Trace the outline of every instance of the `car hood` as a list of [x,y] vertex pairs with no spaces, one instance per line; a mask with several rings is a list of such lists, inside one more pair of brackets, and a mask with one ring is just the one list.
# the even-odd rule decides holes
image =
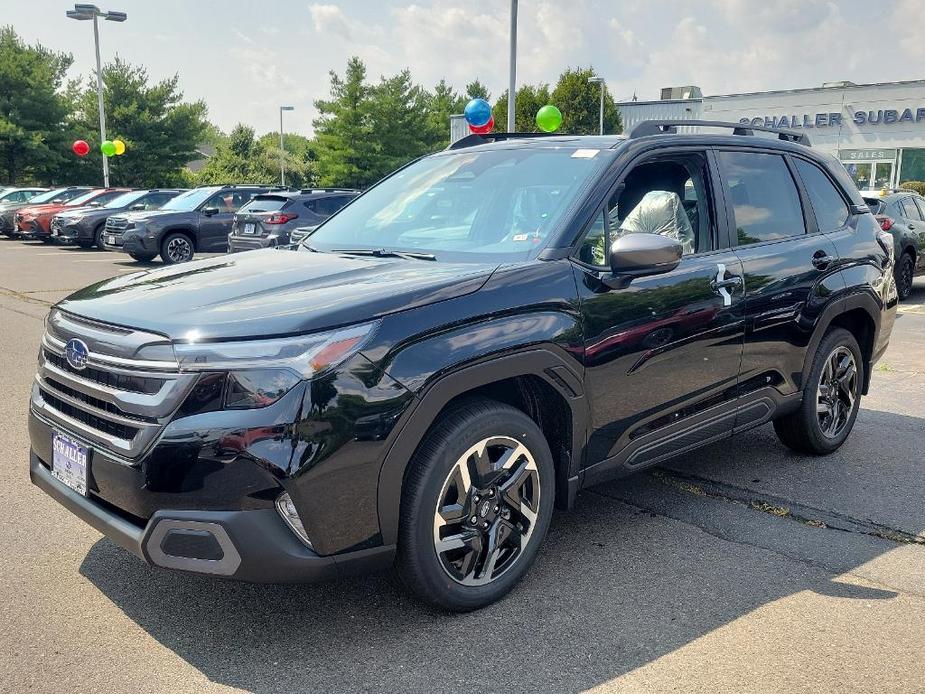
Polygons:
[[174,339],[184,339],[193,330],[199,340],[228,339],[297,334],[373,319],[388,314],[467,294],[480,288],[498,265],[494,264],[454,264],[393,258],[359,257],[321,253],[265,249],[178,265],[105,280],[74,293],[58,304],[62,310],[100,321],[163,334]]
[[146,211],[130,211],[121,213],[117,213],[119,217],[125,218],[134,222],[143,222],[153,218],[169,215],[184,214],[188,212],[173,210],[148,210]]
[[61,210],[66,209],[64,205],[56,203],[46,203],[48,204],[28,205],[16,210],[24,215],[41,215],[51,213],[55,213]]
[[111,214],[118,210],[104,210],[103,208],[96,206],[86,206],[74,208],[63,207],[57,215],[65,218],[78,217],[83,217],[94,214]]

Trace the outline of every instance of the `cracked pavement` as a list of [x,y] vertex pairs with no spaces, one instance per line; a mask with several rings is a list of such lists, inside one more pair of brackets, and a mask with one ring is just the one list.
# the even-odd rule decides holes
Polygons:
[[474,685],[481,691],[579,692],[925,692],[925,451],[925,282],[921,279],[896,324],[889,350],[877,369],[853,434],[839,452],[825,458],[806,458],[781,447],[769,425],[692,453],[661,467],[582,492],[574,512],[556,514],[546,545],[525,583],[499,604],[470,615],[449,616],[429,611],[406,597],[386,575],[316,586],[263,586],[239,584],[151,569],[111,543],[28,484],[26,406],[44,314],[54,301],[92,281],[138,269],[126,256],[1,240],[0,245],[0,385],[8,396],[0,433],[0,544],[7,552],[0,569],[4,616],[0,623],[0,692],[110,691],[115,692],[312,691],[455,692]]

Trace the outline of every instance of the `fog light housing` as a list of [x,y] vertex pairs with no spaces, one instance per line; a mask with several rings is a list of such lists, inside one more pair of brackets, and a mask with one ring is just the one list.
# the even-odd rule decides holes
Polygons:
[[304,527],[290,496],[287,492],[283,492],[276,500],[276,506],[277,510],[283,519],[290,528],[308,548],[314,549],[312,544],[308,537]]

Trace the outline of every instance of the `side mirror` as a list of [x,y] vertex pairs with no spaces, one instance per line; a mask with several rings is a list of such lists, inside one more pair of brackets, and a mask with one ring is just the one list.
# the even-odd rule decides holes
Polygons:
[[206,207],[201,210],[202,213],[207,216],[213,216],[219,213],[219,209],[216,207]]
[[675,269],[680,262],[683,252],[682,245],[672,238],[658,234],[644,233],[629,233],[617,239],[611,246],[610,261],[612,276],[603,280],[607,286],[613,288],[622,288],[628,285],[634,278],[665,273]]
[[144,203],[136,203],[130,207],[130,211],[144,211],[146,207]]

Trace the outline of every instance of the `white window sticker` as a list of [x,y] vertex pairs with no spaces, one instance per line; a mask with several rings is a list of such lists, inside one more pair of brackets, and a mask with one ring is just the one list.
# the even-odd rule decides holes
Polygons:
[[593,158],[599,153],[600,149],[578,149],[573,152],[572,158]]

